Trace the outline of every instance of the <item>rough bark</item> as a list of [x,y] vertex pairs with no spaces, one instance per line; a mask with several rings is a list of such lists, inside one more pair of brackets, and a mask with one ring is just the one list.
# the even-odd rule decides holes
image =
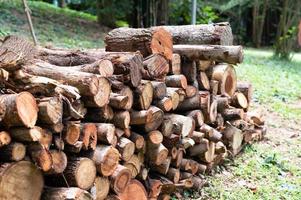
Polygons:
[[91,200],[93,199],[90,193],[86,191],[76,187],[53,187],[45,187],[42,194],[41,200],[64,200],[68,199],[79,200]]

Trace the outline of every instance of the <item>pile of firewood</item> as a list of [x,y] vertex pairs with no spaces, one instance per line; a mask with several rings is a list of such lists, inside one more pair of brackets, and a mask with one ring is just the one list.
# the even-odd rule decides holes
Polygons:
[[225,157],[237,155],[245,144],[262,139],[266,131],[262,117],[259,113],[249,111],[252,93],[251,84],[237,81],[234,65],[243,61],[242,46],[231,46],[233,38],[228,22],[208,25],[155,27],[147,29],[120,28],[110,31],[105,39],[106,49],[73,50],[54,48],[36,47],[26,40],[13,36],[7,36],[0,47],[0,169],[0,199],[21,199],[25,200],[48,199],[62,200],[67,199],[116,199],[120,200],[139,199],[169,199],[171,194],[186,188],[200,189],[206,181],[199,175],[209,172],[215,166],[223,162]]

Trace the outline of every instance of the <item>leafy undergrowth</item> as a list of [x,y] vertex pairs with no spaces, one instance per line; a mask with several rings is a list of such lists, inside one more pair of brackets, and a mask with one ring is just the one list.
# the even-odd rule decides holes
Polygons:
[[[77,48],[98,48],[104,46],[103,38],[108,29],[97,24],[95,16],[81,12],[74,11],[66,8],[64,9],[59,8],[47,3],[32,1],[28,1],[29,6],[32,11],[32,20],[39,43],[43,45],[52,45],[60,47]],[[31,39],[31,37],[23,7],[21,0],[10,0],[8,1],[0,1],[0,37],[10,34],[16,34]]]
[[236,68],[239,80],[246,80],[252,83],[254,90],[254,100],[266,106],[272,110],[278,113],[282,116],[289,119],[300,119],[301,117],[301,54],[295,54],[293,60],[290,62],[276,59],[272,57],[272,51],[268,51],[251,49],[247,49],[245,52],[245,58],[243,63]]

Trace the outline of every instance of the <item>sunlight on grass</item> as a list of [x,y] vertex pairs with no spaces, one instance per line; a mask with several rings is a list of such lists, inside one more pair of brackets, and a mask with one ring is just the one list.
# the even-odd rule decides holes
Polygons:
[[267,51],[251,49],[247,49],[245,52],[245,58],[243,63],[236,67],[239,80],[244,80],[249,81],[253,84],[254,92],[254,100],[266,105],[271,109],[290,119],[301,117],[301,109],[295,108],[292,105],[301,100],[301,54],[295,54],[294,58],[291,62],[273,59],[271,51]]

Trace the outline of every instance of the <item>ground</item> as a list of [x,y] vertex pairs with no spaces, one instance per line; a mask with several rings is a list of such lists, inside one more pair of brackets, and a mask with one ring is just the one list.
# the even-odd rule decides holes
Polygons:
[[[218,167],[212,175],[205,177],[209,184],[200,191],[184,191],[184,199],[222,199],[237,200],[278,199],[297,200],[301,199],[301,54],[296,54],[291,62],[273,59],[271,50],[246,49],[244,62],[236,67],[239,80],[244,80],[252,82],[254,89],[254,102],[251,109],[260,109],[264,110],[268,132],[265,140],[247,147],[235,160],[227,160],[222,166]],[[103,41],[104,33],[108,29],[97,25],[95,16],[73,11],[66,9],[62,9],[40,2],[30,2],[30,7],[33,12],[33,20],[37,35],[40,43],[63,47],[82,48],[100,48],[104,45]],[[10,0],[12,1],[0,1],[0,37],[9,34],[15,34],[31,38],[20,1]]]

